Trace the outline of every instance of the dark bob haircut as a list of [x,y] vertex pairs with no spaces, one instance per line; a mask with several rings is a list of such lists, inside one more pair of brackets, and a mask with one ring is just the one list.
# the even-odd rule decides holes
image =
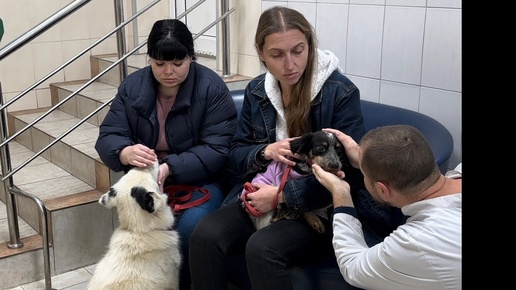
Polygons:
[[153,26],[149,35],[147,43],[147,55],[156,60],[166,61],[181,60],[188,56],[192,57],[192,60],[196,60],[194,45],[192,34],[184,23],[176,19],[165,19],[156,21]]

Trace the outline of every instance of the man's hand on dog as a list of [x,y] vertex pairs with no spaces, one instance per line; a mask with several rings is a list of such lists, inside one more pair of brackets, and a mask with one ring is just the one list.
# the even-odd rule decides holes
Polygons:
[[343,171],[339,171],[335,174],[324,170],[317,164],[312,164],[312,171],[318,181],[330,191],[332,195],[333,199],[333,207],[346,206],[353,206],[350,191],[350,185],[343,179],[345,175]]
[[333,133],[343,145],[345,149],[345,152],[351,165],[356,168],[359,168],[359,158],[358,156],[360,148],[356,141],[348,135],[338,130],[329,128],[324,128],[323,131]]

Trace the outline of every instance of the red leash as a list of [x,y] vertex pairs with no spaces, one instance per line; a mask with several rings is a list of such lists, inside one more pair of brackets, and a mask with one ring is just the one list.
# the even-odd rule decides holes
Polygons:
[[[182,211],[186,209],[200,205],[204,203],[209,200],[211,196],[210,192],[206,189],[201,187],[194,186],[180,185],[171,185],[164,188],[164,193],[168,195],[168,199],[169,205],[172,209],[175,214],[178,214]],[[198,191],[204,194],[204,196],[194,201],[188,202],[191,199],[193,191]],[[175,195],[180,192],[187,192],[187,194],[182,196],[177,196]]]
[[[246,198],[247,194],[251,192],[255,192],[257,190],[250,182],[246,182],[244,185],[244,189],[245,189],[244,193],[241,195],[241,199],[243,203],[246,208],[252,215],[257,217],[263,215],[263,214],[258,211],[253,207],[249,204]],[[273,202],[273,209],[277,208],[278,207],[278,203],[279,193],[283,190],[292,166],[288,166],[283,174],[281,182],[279,187],[274,197]]]

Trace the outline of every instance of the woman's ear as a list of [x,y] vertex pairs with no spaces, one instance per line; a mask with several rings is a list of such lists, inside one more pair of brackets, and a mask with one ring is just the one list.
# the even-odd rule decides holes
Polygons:
[[256,50],[259,57],[262,62],[264,62],[264,59],[263,52],[255,45]]

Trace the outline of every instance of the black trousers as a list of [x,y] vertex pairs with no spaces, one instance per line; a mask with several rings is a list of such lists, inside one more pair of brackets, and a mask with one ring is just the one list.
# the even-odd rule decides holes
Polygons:
[[227,290],[227,281],[226,264],[229,256],[245,254],[247,269],[253,290],[285,290],[292,289],[289,272],[293,265],[309,261],[326,254],[333,252],[331,240],[332,236],[331,225],[326,220],[326,232],[321,234],[312,229],[304,219],[277,221],[257,232],[247,213],[242,207],[240,203],[234,203],[219,209],[209,214],[200,220],[191,236],[189,258],[193,290]]

